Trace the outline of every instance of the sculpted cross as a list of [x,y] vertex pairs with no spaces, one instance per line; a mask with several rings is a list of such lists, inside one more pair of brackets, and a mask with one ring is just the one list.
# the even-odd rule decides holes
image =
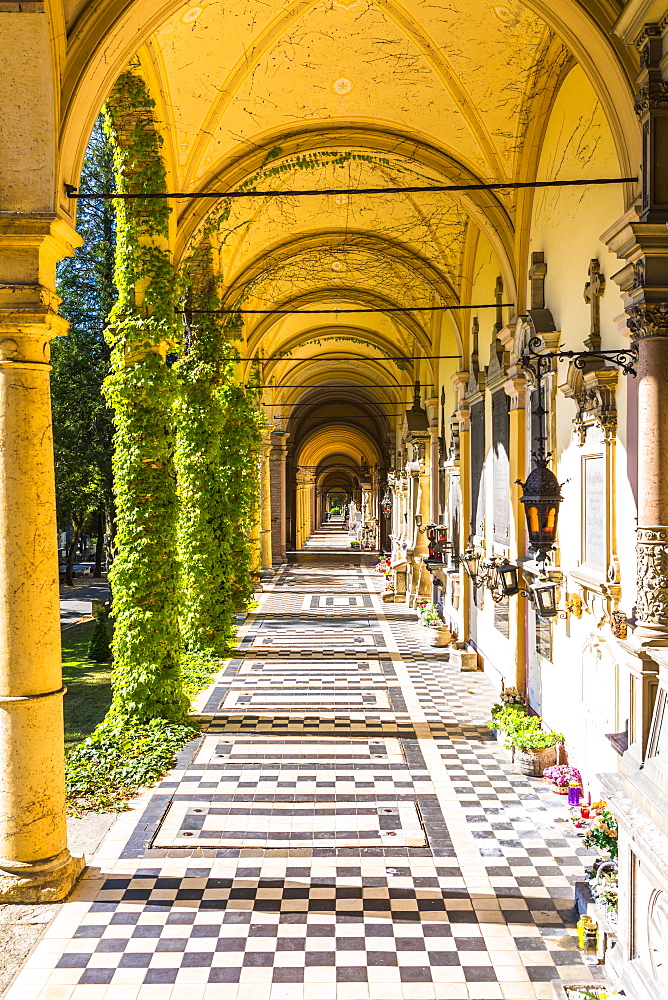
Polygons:
[[531,310],[545,309],[545,299],[544,286],[547,269],[543,252],[533,252],[531,256],[531,267],[529,271],[529,276],[531,287]]
[[585,343],[589,350],[600,350],[601,344],[600,317],[600,298],[605,290],[605,279],[600,272],[600,265],[598,259],[591,259],[588,271],[589,279],[584,288],[584,300],[590,305],[590,337]]
[[502,278],[499,276],[497,279],[495,289],[496,315],[495,331],[497,335],[503,328],[503,312],[502,307],[504,287]]

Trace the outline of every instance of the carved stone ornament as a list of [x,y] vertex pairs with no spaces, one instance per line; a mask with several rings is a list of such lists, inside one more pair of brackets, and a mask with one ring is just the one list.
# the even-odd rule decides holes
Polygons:
[[623,640],[627,638],[628,628],[628,621],[625,612],[618,610],[611,613],[610,618],[610,627],[613,634],[617,639]]
[[460,460],[460,425],[457,413],[453,413],[450,423],[450,455],[454,463],[458,464]]
[[657,625],[668,628],[668,527],[639,527],[637,537],[637,582],[638,586],[637,605],[637,617],[639,622]]
[[559,387],[564,395],[575,402],[577,411],[573,421],[575,433],[581,448],[585,444],[588,427],[598,427],[602,430],[605,440],[610,441],[614,440],[617,427],[616,390],[618,380],[618,370],[599,362],[601,366],[586,370],[578,369],[572,361],[568,369],[566,382]]
[[634,339],[643,339],[651,337],[668,337],[668,302],[659,302],[655,303],[647,303],[631,306],[627,312],[627,325]]
[[668,83],[664,81],[653,81],[640,88],[635,100],[634,109],[638,117],[641,118],[652,110],[668,110]]

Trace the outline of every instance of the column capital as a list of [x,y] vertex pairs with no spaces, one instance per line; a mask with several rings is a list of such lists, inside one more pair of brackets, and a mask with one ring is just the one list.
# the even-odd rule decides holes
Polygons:
[[638,528],[637,534],[638,580],[637,613],[639,623],[635,630],[635,637],[646,645],[668,646],[668,526],[644,526]]
[[625,266],[613,276],[623,295],[628,328],[635,339],[668,336],[668,229],[665,223],[644,222],[639,219],[637,209],[633,208],[600,237],[620,260],[626,261]]
[[509,377],[503,386],[506,393],[510,399],[509,410],[524,410],[526,406],[527,378],[525,373],[519,366],[515,365],[508,370]]
[[49,363],[49,341],[55,337],[66,335],[70,323],[56,313],[60,302],[55,292],[55,275],[57,262],[72,253],[82,240],[70,224],[55,216],[28,216],[0,213],[0,362]]

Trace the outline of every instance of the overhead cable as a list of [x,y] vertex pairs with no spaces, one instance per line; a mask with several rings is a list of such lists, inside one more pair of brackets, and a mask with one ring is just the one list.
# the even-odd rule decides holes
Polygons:
[[190,309],[176,310],[177,313],[189,315],[230,315],[234,314],[249,315],[327,315],[333,313],[402,313],[417,312],[473,310],[499,308],[514,308],[514,303],[495,303],[464,305],[442,305],[399,307],[376,307],[342,308],[334,307],[316,310],[292,309],[238,309],[233,307],[214,309]]
[[401,187],[350,188],[245,191],[159,192],[138,193],[108,192],[80,193],[75,185],[64,184],[66,196],[71,199],[117,199],[122,200],[141,199],[231,199],[324,196],[406,194],[436,192],[462,192],[482,190],[510,190],[540,188],[620,184],[638,182],[638,176],[626,177],[519,182],[505,182],[473,183],[449,185],[417,185]]

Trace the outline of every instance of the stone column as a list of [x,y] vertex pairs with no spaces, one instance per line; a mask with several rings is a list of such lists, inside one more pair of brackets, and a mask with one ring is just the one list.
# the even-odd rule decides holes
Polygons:
[[306,538],[306,534],[305,530],[306,526],[306,474],[302,471],[297,471],[296,476],[295,531],[295,547],[297,551],[303,549]]
[[425,402],[429,420],[430,443],[429,447],[430,457],[430,511],[429,522],[436,524],[440,524],[439,481],[440,472],[439,465],[439,399],[435,397]]
[[665,389],[668,384],[668,231],[665,223],[643,223],[632,213],[605,234],[609,247],[629,262],[615,277],[624,294],[629,328],[638,348],[638,497],[638,526],[637,543],[638,565],[637,625],[634,636],[646,646],[668,647],[668,394]]
[[287,538],[287,490],[286,469],[287,447],[285,443],[286,432],[276,431],[272,435],[272,448],[270,454],[271,521],[272,535],[272,563],[282,563],[286,562]]
[[[526,377],[519,367],[514,366],[508,371],[509,377],[503,388],[509,397],[509,434],[510,450],[509,459],[510,505],[512,523],[509,541],[511,563],[517,564],[518,560],[526,554],[526,535],[524,509],[520,501],[523,492],[518,482],[526,478],[526,392],[527,388]],[[519,691],[525,692],[526,686],[526,597],[521,593],[511,599],[510,630],[509,639],[515,651],[515,685]]]
[[[452,379],[457,407],[453,415],[454,425],[458,429],[459,468],[461,488],[461,531],[460,547],[462,553],[467,546],[471,520],[471,505],[469,484],[471,473],[470,431],[470,408],[465,396],[470,372],[461,370],[453,375]],[[468,641],[470,637],[470,610],[472,591],[469,578],[460,563],[460,604],[459,611],[461,630],[460,641]]]
[[263,442],[261,461],[261,503],[260,526],[260,543],[261,567],[263,572],[272,572],[272,518],[270,458],[272,447],[270,437]]
[[56,261],[71,253],[80,240],[71,227],[52,217],[4,217],[0,222],[0,548],[0,822],[0,902],[45,902],[66,897],[85,862],[71,857],[67,849],[65,815],[63,712],[55,493],[49,379],[49,340],[66,333],[68,324],[56,315],[58,301],[54,294]]

